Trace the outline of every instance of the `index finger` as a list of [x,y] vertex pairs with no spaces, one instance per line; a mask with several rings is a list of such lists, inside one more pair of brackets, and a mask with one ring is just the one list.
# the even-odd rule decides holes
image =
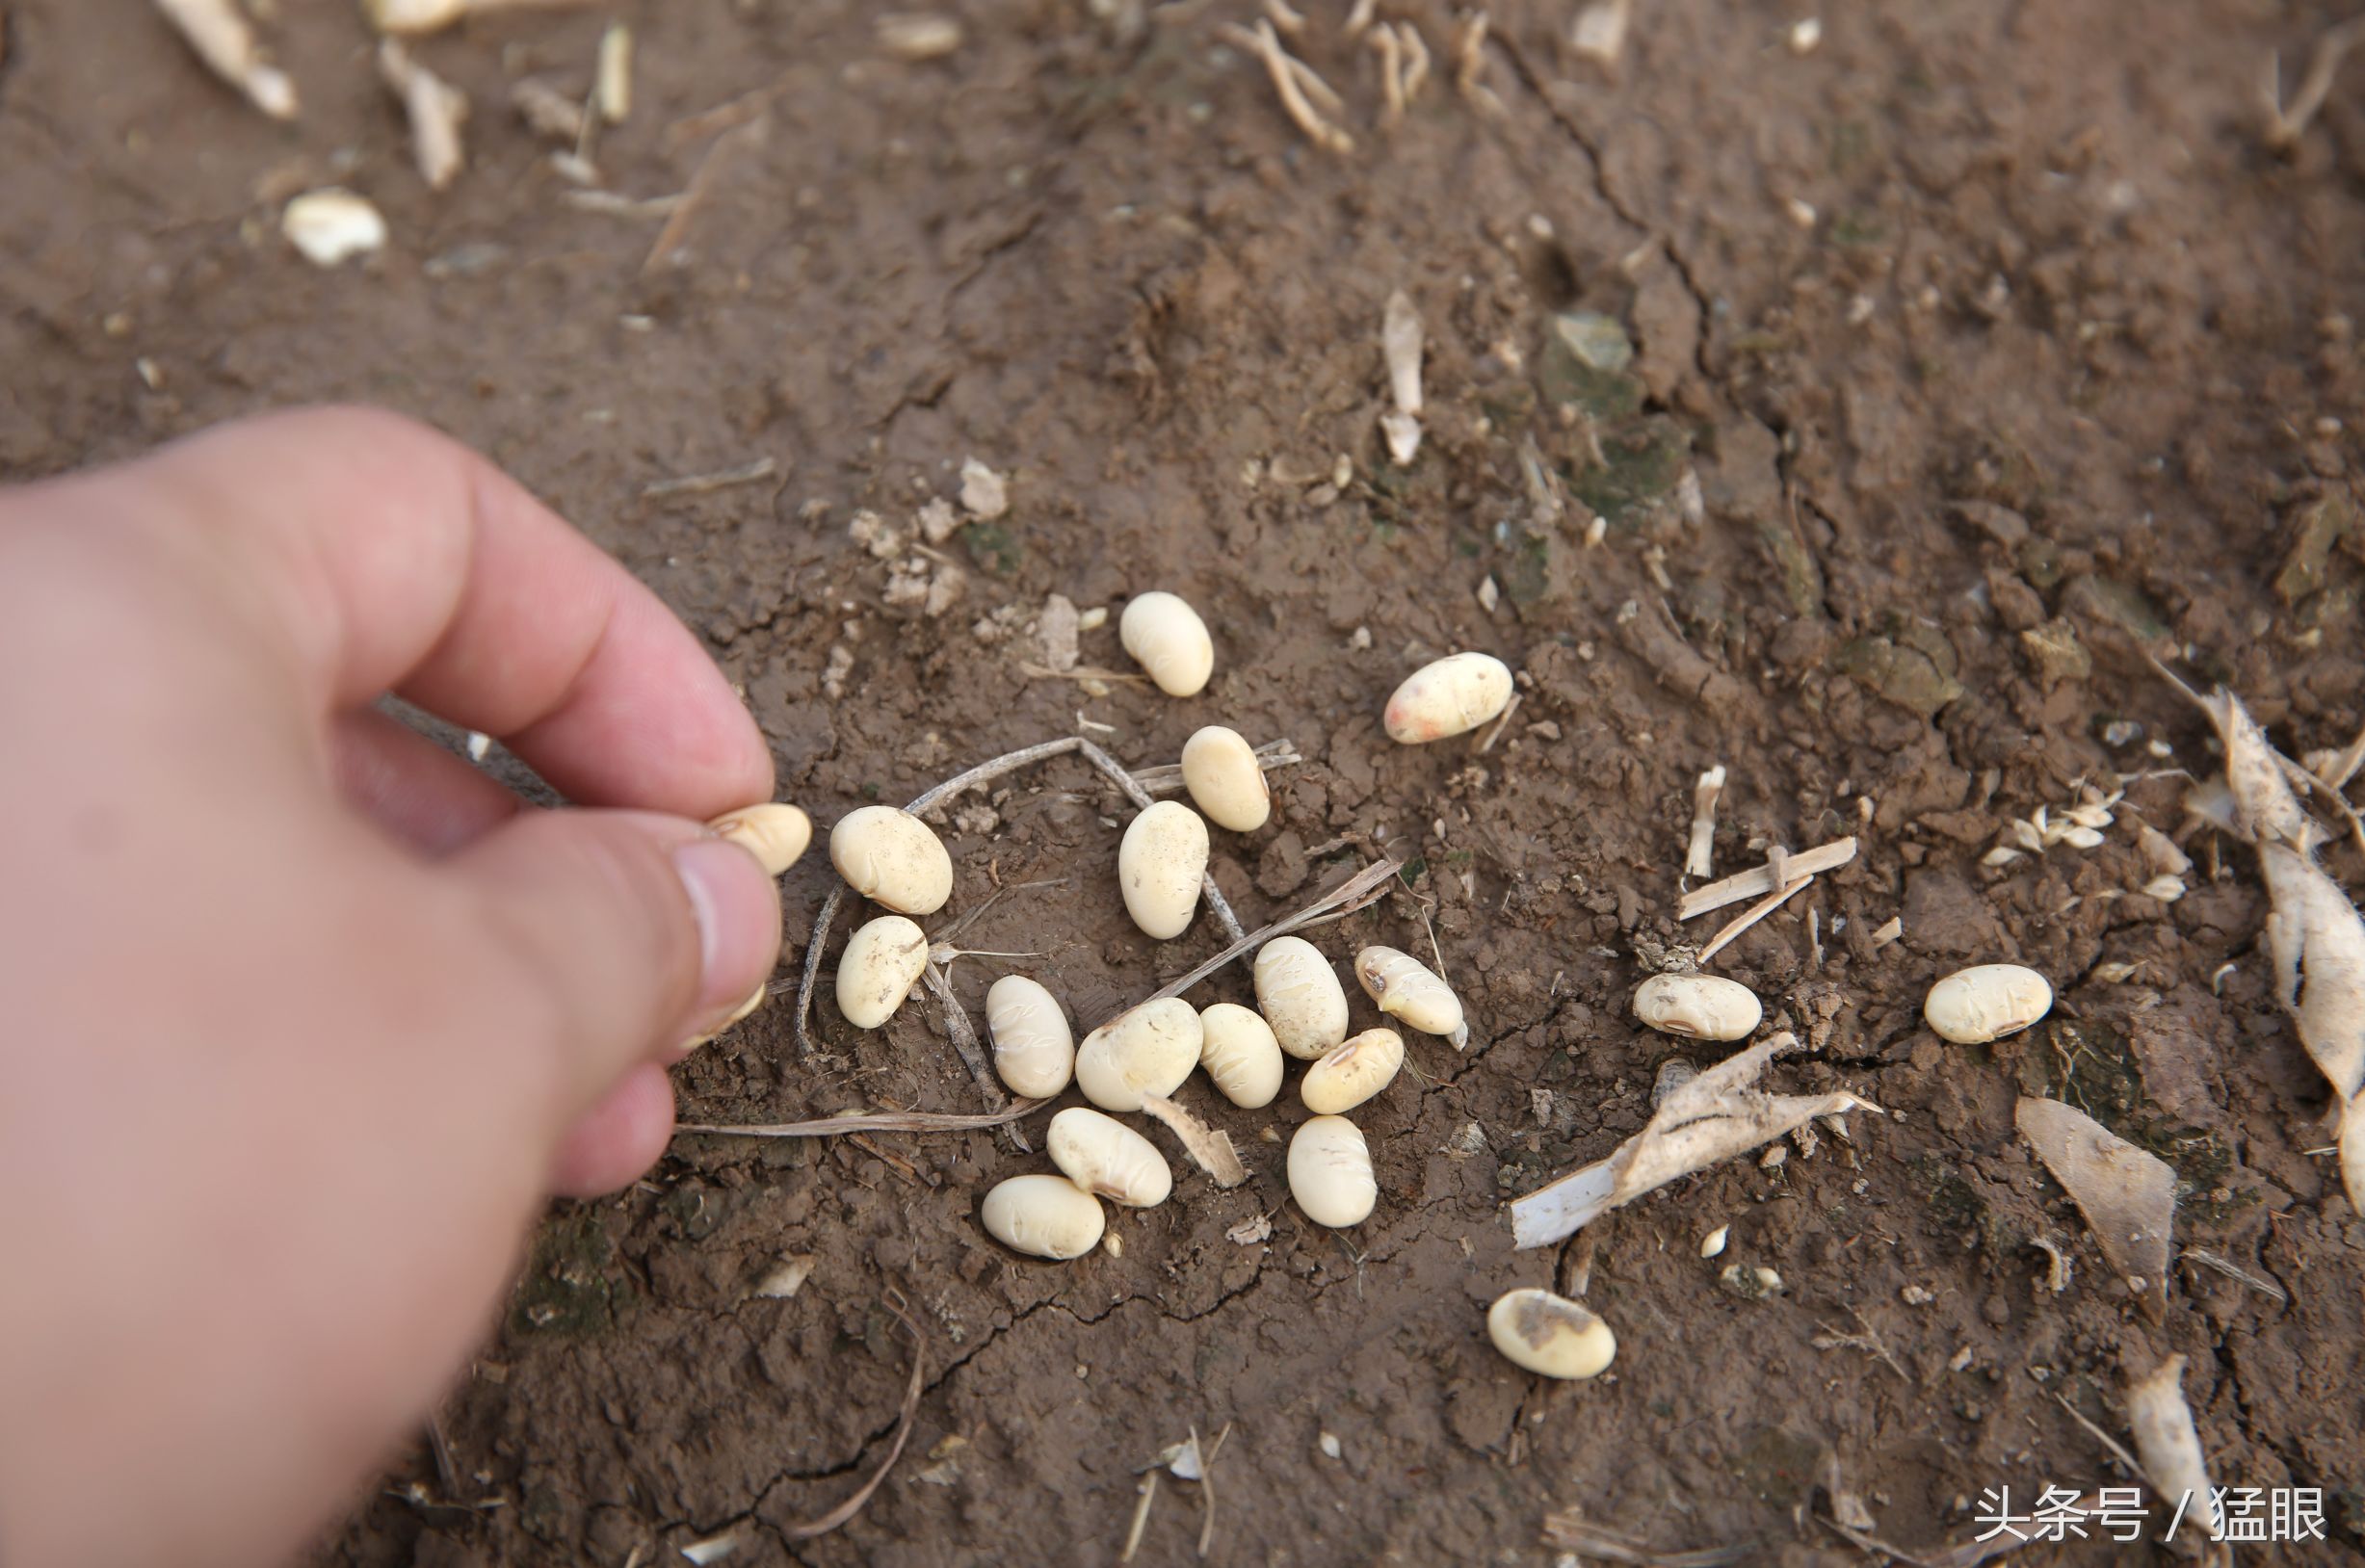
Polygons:
[[327,407],[248,419],[188,439],[89,483],[133,487],[109,504],[170,517],[227,551],[286,646],[294,674],[311,689],[325,717],[392,691],[455,723],[497,736],[568,797],[587,804],[634,806],[703,819],[773,796],[775,774],[767,743],[699,641],[647,588],[483,457],[425,426],[380,410]]

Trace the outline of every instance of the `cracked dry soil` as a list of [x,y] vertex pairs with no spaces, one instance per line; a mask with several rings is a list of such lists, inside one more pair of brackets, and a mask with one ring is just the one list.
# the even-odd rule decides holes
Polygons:
[[[422,57],[477,97],[471,172],[441,199],[421,191],[345,8],[286,8],[276,37],[311,107],[293,133],[243,112],[161,31],[60,0],[13,0],[0,91],[0,475],[53,472],[271,404],[358,397],[418,413],[489,451],[634,567],[709,639],[776,746],[784,791],[826,822],[1079,722],[1131,765],[1164,762],[1205,721],[1301,747],[1262,833],[1218,836],[1216,877],[1253,926],[1387,846],[1420,859],[1411,886],[1315,938],[1341,960],[1369,940],[1423,952],[1422,902],[1476,1026],[1466,1057],[1415,1035],[1406,1076],[1363,1112],[1382,1189],[1372,1221],[1336,1236],[1295,1214],[1280,1172],[1295,1094],[1255,1114],[1185,1091],[1242,1145],[1254,1180],[1114,1217],[1123,1254],[1044,1266],[995,1249],[972,1214],[992,1180],[1042,1165],[985,1133],[779,1144],[687,1138],[643,1187],[551,1217],[505,1320],[446,1414],[462,1497],[446,1501],[423,1446],[320,1549],[328,1563],[652,1563],[735,1526],[738,1564],[1106,1563],[1124,1540],[1139,1468],[1170,1441],[1222,1429],[1214,1561],[1541,1563],[1540,1517],[1573,1503],[1662,1548],[1744,1544],[1752,1562],[1855,1561],[1811,1521],[1834,1474],[1904,1548],[1964,1539],[1982,1488],[2122,1480],[2055,1396],[2116,1431],[2120,1381],[2175,1350],[2220,1482],[2325,1488],[2334,1540],[2286,1560],[2352,1560],[2365,1513],[2356,1366],[2365,1231],[2328,1178],[2320,1085],[2268,994],[2254,863],[2182,823],[2177,768],[2208,769],[2202,725],[2143,665],[2158,650],[2236,687],[2288,749],[2342,745],[2363,719],[2352,512],[2365,112],[2341,90],[2289,163],[2260,152],[2252,93],[2269,50],[2293,72],[2329,6],[2037,4],[1832,5],[1814,54],[1785,52],[1788,8],[1679,0],[1643,7],[1615,76],[1569,55],[1565,3],[1497,6],[1484,114],[1437,79],[1400,128],[1380,131],[1375,69],[1324,4],[1298,46],[1346,95],[1355,155],[1317,155],[1281,119],[1260,70],[1213,40],[1246,4],[1169,4],[1129,36],[1065,0],[966,5],[967,42],[946,62],[895,64],[846,0],[616,4],[639,30],[639,110],[597,152],[614,190],[678,191],[707,145],[667,126],[769,83],[769,124],[713,181],[680,264],[642,273],[654,223],[565,208],[541,150],[498,104],[510,77],[586,70],[600,15],[516,16],[432,39]],[[1672,1187],[1554,1252],[1512,1254],[1499,1203],[1635,1132],[1670,1042],[1630,1022],[1639,954],[1707,934],[1671,921],[1693,778],[1728,764],[1718,868],[1858,832],[1863,851],[1718,960],[1811,1037],[1776,1085],[1855,1087],[1898,1113],[1772,1171],[1741,1161]],[[955,914],[1019,881],[968,940],[1022,950],[1085,1028],[1210,952],[1208,921],[1163,946],[1131,928],[1112,878],[1117,798],[1071,757],[959,803]],[[976,1095],[925,1006],[860,1035],[823,999],[824,1062],[801,1063],[776,1004],[680,1070],[691,1117],[770,1122],[867,1103],[967,1111]],[[2021,1091],[2067,1097],[2178,1167],[2178,1237],[2277,1284],[2284,1299],[2188,1264],[2156,1324],[2134,1311],[2011,1126]],[[1183,593],[1216,630],[1218,676],[1196,700],[1027,677],[1028,621],[1049,592],[1107,606],[1153,585]],[[846,533],[859,507],[902,529],[971,454],[1012,477],[1012,512],[955,540],[965,596],[931,619]],[[1459,645],[1499,652],[1533,680],[1500,745],[1391,746],[1378,708],[1415,661]],[[1611,1377],[1542,1387],[1486,1346],[1484,1304],[1512,1284],[1567,1285],[1590,1243],[1590,1294],[1621,1340]],[[2062,1000],[2045,1025],[1989,1048],[1941,1046],[1917,1016],[1928,983],[1964,961],[2015,958],[2051,976]],[[276,200],[335,174],[382,203],[397,242],[367,271],[312,272],[273,236]],[[1428,440],[1408,471],[1381,461],[1380,306],[1403,286],[1428,325]],[[2104,846],[1980,867],[2006,823],[2116,774],[2141,774]],[[883,1453],[908,1366],[888,1289],[926,1322],[926,1390],[904,1461],[852,1527],[792,1546],[778,1529],[834,1504]],[[2201,867],[2177,903],[2142,898],[2135,816],[2178,832]],[[1136,1561],[1189,1562],[1200,1525],[1195,1487],[1164,1487]],[[1717,1225],[1788,1289],[1755,1303],[1721,1293],[1695,1246]],[[1613,317],[1637,353],[1607,377],[1554,350],[1557,315]],[[764,457],[782,481],[655,502],[645,484]],[[812,854],[787,879],[792,978],[829,873]],[[782,1255],[813,1261],[792,1300],[750,1294]],[[1443,54],[1446,8],[1389,3]],[[1811,1341],[1861,1325],[1897,1363]],[[2069,1250],[2072,1283],[2048,1293],[2039,1237]],[[1113,628],[1085,634],[1085,663],[1121,666]],[[1195,999],[1246,998],[1237,969]],[[1587,552],[1576,501],[1610,525]],[[1269,1243],[1224,1234],[1269,1213]]]

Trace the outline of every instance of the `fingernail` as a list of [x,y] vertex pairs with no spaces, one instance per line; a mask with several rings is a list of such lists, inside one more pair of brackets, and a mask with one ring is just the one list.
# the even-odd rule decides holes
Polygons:
[[761,982],[737,1008],[718,1023],[707,1032],[695,1036],[679,1047],[674,1059],[679,1059],[706,1044],[755,1011],[770,996],[770,980]]
[[710,1036],[739,1015],[751,987],[760,987],[776,962],[779,947],[779,912],[777,887],[745,849],[721,839],[703,838],[683,842],[672,850],[673,864],[693,908],[700,934],[700,980],[689,1015],[693,1034]]

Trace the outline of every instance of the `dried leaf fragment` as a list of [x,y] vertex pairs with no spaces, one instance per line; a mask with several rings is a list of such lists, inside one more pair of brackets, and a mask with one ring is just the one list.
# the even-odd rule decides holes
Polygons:
[[2173,1169],[2162,1160],[2114,1135],[2086,1114],[2059,1101],[2023,1096],[2016,1107],[2015,1122],[2047,1168],[2067,1191],[2093,1231],[2103,1254],[2134,1292],[2155,1301],[2164,1297],[2175,1200]]
[[152,0],[161,13],[171,23],[206,65],[221,79],[238,89],[254,106],[272,118],[284,120],[296,118],[300,105],[293,79],[267,63],[250,22],[233,0]]
[[1210,1128],[1183,1107],[1165,1097],[1144,1092],[1141,1109],[1172,1131],[1196,1163],[1214,1179],[1219,1187],[1227,1189],[1243,1184],[1248,1178],[1226,1134]]
[[1879,1111],[1872,1103],[1845,1090],[1811,1096],[1772,1095],[1752,1087],[1773,1057],[1797,1044],[1794,1035],[1783,1032],[1702,1071],[1669,1094],[1644,1129],[1606,1157],[1511,1203],[1515,1246],[1524,1249],[1554,1243],[1609,1211],[1678,1178],[1768,1143],[1815,1118],[1860,1108]]

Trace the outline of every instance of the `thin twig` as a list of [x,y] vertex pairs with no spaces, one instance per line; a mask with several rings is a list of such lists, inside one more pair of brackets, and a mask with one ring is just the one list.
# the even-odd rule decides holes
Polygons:
[[1140,1546],[1156,1494],[1160,1472],[1154,1468],[1146,1474],[1139,1485],[1140,1498],[1133,1515],[1124,1547],[1117,1561],[1121,1564],[1132,1561]]
[[2361,852],[2365,852],[2365,823],[2339,789],[2277,750],[2276,758],[2287,776],[2312,794],[2319,792],[2329,800],[2350,826],[2352,838]]
[[779,471],[775,460],[768,456],[731,468],[652,482],[642,488],[642,498],[647,500],[700,495],[723,489],[771,479]]
[[1326,118],[1308,100],[1308,94],[1338,103],[1338,95],[1315,73],[1284,49],[1270,21],[1260,17],[1252,31],[1225,23],[1222,35],[1262,60],[1288,117],[1316,144],[1338,154],[1352,153],[1354,145],[1352,136]]
[[890,1291],[883,1303],[912,1338],[911,1371],[893,1439],[884,1459],[856,1492],[827,1514],[809,1523],[776,1526],[781,1535],[790,1540],[808,1540],[836,1530],[856,1516],[874,1495],[899,1458],[908,1440],[924,1384],[925,1338],[900,1293]]
[[1767,897],[1723,927],[1697,954],[1697,963],[1705,964],[1746,930],[1768,916],[1813,881],[1812,875],[1800,877]]
[[[948,1036],[987,1105],[999,1111],[1008,1099],[980,1044],[964,1008],[953,991],[944,971],[933,959],[924,966],[923,979],[942,1006]],[[1032,1152],[1022,1133],[1012,1125],[1002,1130],[1019,1152]]]
[[1247,935],[1180,979],[1160,989],[1144,1001],[1178,996],[1232,961],[1271,940],[1335,915],[1342,916],[1362,908],[1379,899],[1387,881],[1401,870],[1402,862],[1392,857],[1369,867],[1302,910],[1274,922]]
[[2133,1454],[2106,1431],[2079,1411],[2066,1396],[2056,1390],[2055,1397],[2063,1409],[2085,1429],[2107,1448],[2125,1469],[2129,1477],[2141,1478],[2144,1474],[2142,1467]]
[[1045,1106],[1048,1100],[1018,1100],[992,1113],[859,1112],[798,1122],[772,1124],[721,1124],[688,1123],[676,1125],[675,1136],[701,1135],[785,1138],[823,1137],[868,1132],[935,1132],[986,1130],[1012,1123]]
[[2288,1306],[2289,1296],[2280,1285],[2267,1276],[2248,1270],[2211,1251],[2187,1246],[2178,1254],[2182,1261],[2205,1267],[2270,1296],[2279,1304]]
[[[769,115],[760,113],[751,119],[718,138],[705,154],[679,201],[670,214],[640,269],[645,277],[676,253],[686,238],[692,221],[707,200],[723,170],[744,150],[763,142],[769,130]],[[586,115],[587,125],[597,117]]]

